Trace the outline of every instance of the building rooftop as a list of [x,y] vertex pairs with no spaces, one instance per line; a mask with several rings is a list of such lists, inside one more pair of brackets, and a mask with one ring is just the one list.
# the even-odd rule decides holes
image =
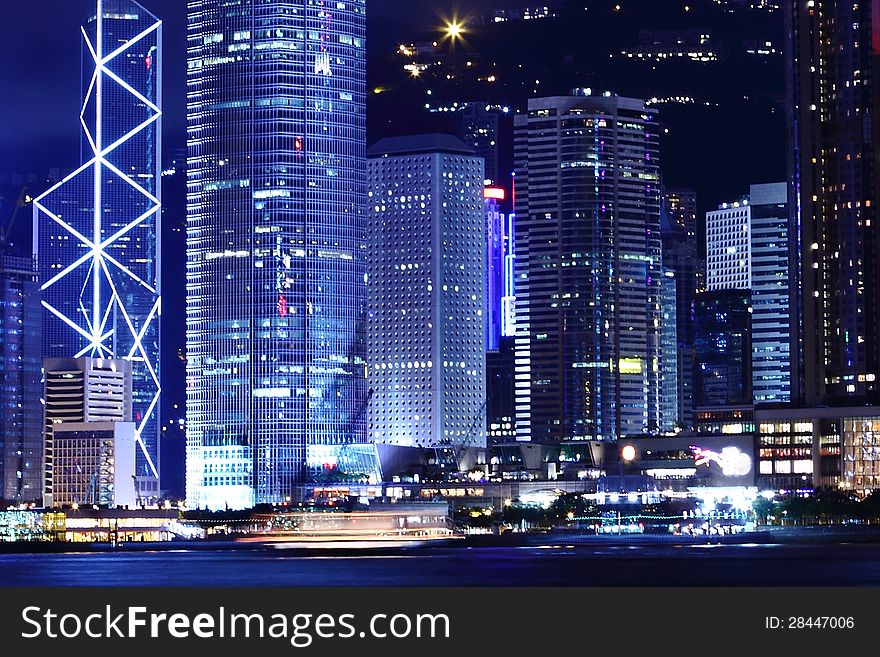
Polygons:
[[408,155],[426,153],[448,153],[468,155],[473,155],[475,151],[455,136],[445,134],[432,133],[397,137],[383,138],[367,149],[367,157],[374,158],[389,156]]

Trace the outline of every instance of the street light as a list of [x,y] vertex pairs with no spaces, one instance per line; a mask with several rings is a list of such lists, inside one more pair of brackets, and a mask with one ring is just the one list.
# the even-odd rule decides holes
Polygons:
[[636,457],[636,451],[633,445],[625,445],[621,450],[619,463],[620,475],[620,492],[622,493],[626,492],[624,481],[624,463],[630,464]]

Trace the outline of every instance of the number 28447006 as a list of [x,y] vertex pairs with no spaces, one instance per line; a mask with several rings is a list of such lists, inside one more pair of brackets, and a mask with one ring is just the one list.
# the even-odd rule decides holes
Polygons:
[[854,629],[855,625],[855,621],[853,617],[836,616],[765,616],[765,629],[771,630],[784,629],[790,630],[813,629],[838,630]]

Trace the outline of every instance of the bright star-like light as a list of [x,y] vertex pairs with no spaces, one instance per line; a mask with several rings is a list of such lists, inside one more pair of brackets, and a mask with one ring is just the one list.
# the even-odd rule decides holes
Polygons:
[[457,39],[461,37],[463,33],[463,29],[461,24],[457,21],[453,21],[446,25],[446,36],[453,40]]

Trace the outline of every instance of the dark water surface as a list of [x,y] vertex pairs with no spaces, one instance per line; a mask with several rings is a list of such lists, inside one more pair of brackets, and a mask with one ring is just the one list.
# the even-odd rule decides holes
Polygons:
[[522,546],[452,547],[343,552],[293,551],[270,548],[242,549],[200,549],[32,554],[0,554],[0,586],[508,586],[880,586],[880,546],[877,542],[789,540],[781,542],[726,544],[675,544],[647,541],[572,542],[549,538],[541,544]]

